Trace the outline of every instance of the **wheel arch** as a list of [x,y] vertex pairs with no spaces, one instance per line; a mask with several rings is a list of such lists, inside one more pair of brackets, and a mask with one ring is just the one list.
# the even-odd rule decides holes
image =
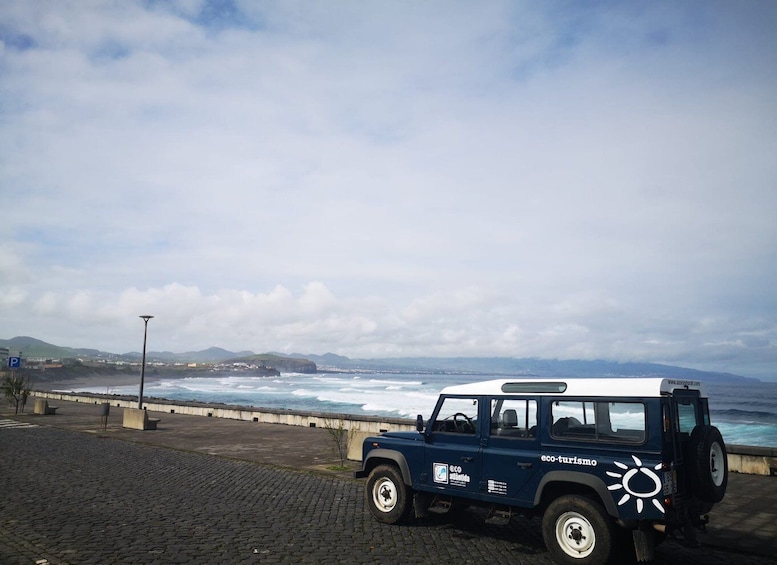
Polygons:
[[600,478],[590,474],[571,471],[552,471],[545,474],[539,484],[535,495],[534,506],[540,508],[545,509],[552,501],[561,496],[571,494],[576,494],[594,497],[602,504],[609,515],[615,518],[619,517],[617,507],[606,485]]
[[409,486],[412,486],[412,478],[409,466],[403,454],[397,451],[388,449],[378,449],[371,450],[363,464],[363,472],[369,474],[373,469],[379,465],[387,463],[393,464],[397,466],[401,474],[404,483]]

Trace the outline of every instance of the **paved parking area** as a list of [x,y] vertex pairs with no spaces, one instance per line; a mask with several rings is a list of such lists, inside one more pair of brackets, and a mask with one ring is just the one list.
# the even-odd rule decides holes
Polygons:
[[[405,526],[385,526],[374,521],[364,505],[363,482],[350,479],[347,473],[325,472],[325,444],[313,449],[321,439],[298,451],[275,441],[282,432],[286,442],[295,434],[309,438],[314,430],[276,425],[272,434],[260,433],[249,423],[200,418],[195,422],[170,416],[156,432],[75,430],[51,425],[66,423],[67,407],[60,407],[63,416],[6,418],[34,426],[0,425],[0,563],[8,565],[43,563],[57,564],[288,563],[482,564],[491,562],[548,565],[552,563],[542,541],[538,520],[515,519],[507,526],[485,525],[477,512],[465,512],[456,518],[416,520]],[[691,550],[669,541],[659,548],[658,564],[751,564],[777,565],[770,555],[732,550],[730,544]],[[258,435],[264,435],[263,461],[236,458]],[[176,443],[172,429],[178,429],[182,435]],[[216,456],[209,454],[221,445],[223,451]],[[776,483],[758,482],[770,490]],[[758,495],[749,502],[758,506]],[[170,445],[151,445],[162,440]]]

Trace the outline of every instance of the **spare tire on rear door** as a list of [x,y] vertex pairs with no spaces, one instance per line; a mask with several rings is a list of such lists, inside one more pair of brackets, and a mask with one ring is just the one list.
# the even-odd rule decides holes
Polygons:
[[692,490],[699,499],[707,502],[718,503],[723,499],[727,487],[728,473],[727,452],[720,431],[715,426],[701,425],[695,427],[691,433],[687,464],[689,473],[689,482]]

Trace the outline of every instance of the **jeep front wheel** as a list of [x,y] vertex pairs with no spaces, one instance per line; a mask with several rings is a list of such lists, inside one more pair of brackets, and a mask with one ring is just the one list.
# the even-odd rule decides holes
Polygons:
[[548,507],[543,516],[542,523],[543,538],[553,558],[556,562],[568,565],[605,565],[614,554],[615,538],[614,524],[601,505],[590,499],[575,495],[567,495],[554,500]]
[[392,465],[379,465],[370,473],[366,487],[366,503],[371,513],[379,522],[391,524],[397,523],[405,519],[411,506],[409,489],[404,483],[398,469]]

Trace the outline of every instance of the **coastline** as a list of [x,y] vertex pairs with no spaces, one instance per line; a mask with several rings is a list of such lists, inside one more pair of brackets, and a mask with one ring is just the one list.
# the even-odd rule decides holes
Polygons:
[[[107,394],[112,394],[111,389],[112,387],[137,385],[139,388],[141,379],[139,374],[135,375],[129,374],[120,374],[108,376],[98,374],[81,376],[71,379],[56,381],[42,381],[37,383],[33,382],[33,389],[54,392],[73,392],[77,389],[88,387],[96,389],[100,387],[104,388]],[[147,384],[171,378],[168,376],[164,376],[145,374],[143,383]]]

